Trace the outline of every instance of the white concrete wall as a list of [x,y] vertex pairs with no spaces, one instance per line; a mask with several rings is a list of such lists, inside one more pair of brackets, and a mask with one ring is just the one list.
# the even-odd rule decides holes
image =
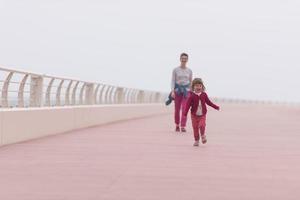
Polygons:
[[4,110],[0,110],[0,134],[1,138],[0,142],[0,146],[15,143],[46,136],[56,134],[87,127],[105,124],[107,123],[114,122],[159,114],[170,113],[172,109],[161,104],[127,104],[125,105],[116,104],[112,105],[79,106],[73,107],[55,107],[8,109]]

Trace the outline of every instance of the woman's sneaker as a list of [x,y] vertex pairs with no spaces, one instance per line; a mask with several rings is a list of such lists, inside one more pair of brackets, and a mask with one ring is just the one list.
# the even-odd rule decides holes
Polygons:
[[206,135],[202,135],[204,136],[201,136],[202,140],[202,143],[205,144],[207,143]]
[[180,127],[178,126],[177,125],[175,131],[178,132],[180,132]]
[[199,146],[199,141],[195,141],[193,145],[194,146]]
[[185,128],[183,126],[181,129],[181,132],[187,132]]

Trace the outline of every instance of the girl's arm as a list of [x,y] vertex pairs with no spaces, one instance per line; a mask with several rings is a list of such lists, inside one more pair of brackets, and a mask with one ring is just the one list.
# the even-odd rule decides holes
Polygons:
[[209,98],[207,94],[205,94],[205,100],[206,104],[212,107],[217,110],[221,109],[220,108],[220,107],[211,102],[211,100]]

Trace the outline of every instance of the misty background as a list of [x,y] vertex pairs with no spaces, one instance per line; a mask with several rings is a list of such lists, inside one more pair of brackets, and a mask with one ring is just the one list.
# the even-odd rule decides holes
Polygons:
[[172,70],[179,65],[179,54],[186,51],[190,56],[189,67],[194,71],[194,76],[203,78],[209,95],[217,97],[296,102],[300,102],[300,95],[298,91],[300,86],[300,61],[299,57],[300,49],[300,0],[254,0],[250,1],[230,0],[154,0],[150,1],[136,0],[33,0],[0,0],[0,65],[17,69],[51,75],[75,78],[85,80],[136,88],[169,92],[170,88],[171,74]]

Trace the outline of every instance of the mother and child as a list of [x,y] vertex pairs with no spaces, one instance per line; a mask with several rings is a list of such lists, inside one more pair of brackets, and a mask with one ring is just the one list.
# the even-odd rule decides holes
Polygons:
[[[205,90],[206,89],[203,82],[201,78],[193,78],[193,73],[191,69],[187,67],[188,58],[189,58],[188,54],[182,53],[180,56],[180,60],[181,64],[173,70],[172,76],[171,87],[172,90],[169,99],[175,99],[175,112],[174,116],[176,128],[175,129],[176,132],[186,132],[187,113],[191,110],[191,117],[195,141],[193,146],[199,146],[200,136],[201,133],[201,140],[204,145],[207,141],[206,134],[205,135],[206,119],[207,109],[206,105],[210,106],[217,110],[220,110],[220,107],[211,102]],[[169,101],[165,103],[168,104],[171,102]]]

